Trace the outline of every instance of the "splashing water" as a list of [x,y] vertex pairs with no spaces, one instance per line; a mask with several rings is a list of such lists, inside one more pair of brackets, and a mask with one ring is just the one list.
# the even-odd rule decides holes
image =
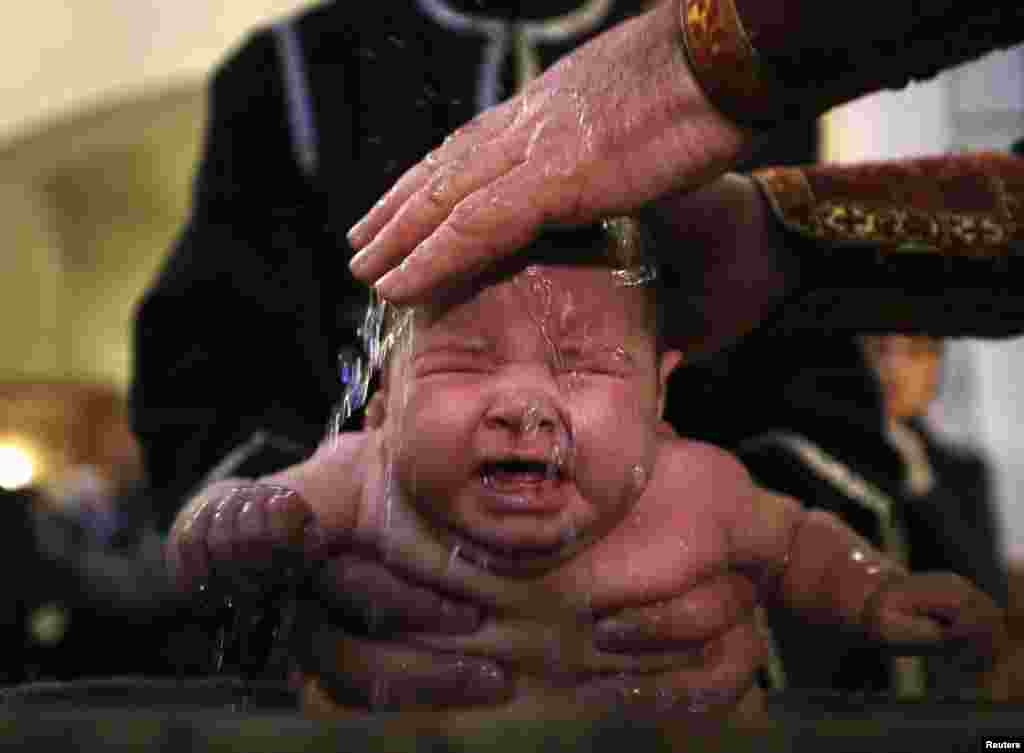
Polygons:
[[517,275],[514,279],[515,284],[525,291],[527,303],[527,310],[545,341],[550,351],[555,369],[560,372],[564,370],[564,359],[560,350],[550,335],[549,326],[553,312],[554,301],[555,297],[551,280],[536,266],[528,266],[521,275]]
[[455,563],[459,557],[461,548],[460,544],[455,544],[452,549],[449,556],[447,563],[447,569],[450,570],[454,567]]
[[543,420],[541,408],[535,403],[530,403],[525,409],[522,416],[522,432],[525,437],[530,437],[535,435],[538,431]]
[[566,442],[563,446],[562,441],[556,441],[551,450],[551,462],[546,471],[548,480],[553,480],[560,474],[564,472],[571,463],[573,459],[575,448],[571,434],[565,438]]
[[636,287],[648,285],[652,283],[658,279],[658,273],[656,265],[642,264],[635,267],[620,269],[615,269],[611,271],[612,276],[617,286],[622,287]]
[[[357,333],[362,345],[362,353],[351,347],[343,348],[338,357],[338,375],[343,388],[342,397],[332,413],[328,431],[329,439],[335,439],[353,414],[365,406],[373,378],[379,374],[388,356],[398,342],[405,338],[411,328],[414,313],[410,308],[391,315],[393,305],[382,299],[371,289],[369,302],[361,325]],[[395,316],[396,320],[387,335],[383,336],[384,326],[389,316]]]

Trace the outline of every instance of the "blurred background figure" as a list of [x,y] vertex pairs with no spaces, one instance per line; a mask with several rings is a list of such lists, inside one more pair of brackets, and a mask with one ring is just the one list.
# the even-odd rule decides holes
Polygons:
[[940,339],[923,336],[888,335],[863,337],[862,344],[868,362],[877,374],[882,390],[889,442],[902,457],[904,466],[903,488],[907,497],[908,530],[921,533],[908,542],[913,569],[951,568],[972,579],[1003,604],[1007,598],[1007,577],[1003,558],[1003,533],[996,510],[988,461],[976,450],[962,443],[954,443],[937,435],[928,425],[928,411],[939,395],[946,344]]
[[[988,461],[972,447],[942,438],[929,428],[927,413],[939,395],[945,352],[944,340],[923,336],[885,335],[864,337],[861,341],[867,361],[877,375],[881,387],[887,426],[887,439],[903,460],[903,521],[909,565],[915,571],[949,569],[972,580],[1004,606],[1008,600],[1006,567],[1003,558],[1003,534],[995,504]],[[951,693],[973,683],[956,667],[936,656],[927,661],[929,687]]]
[[[812,333],[768,331],[754,335],[719,364],[679,375],[705,394],[682,420],[737,451],[759,483],[797,497],[807,505],[833,511],[874,544],[916,571],[950,570],[972,579],[1002,605],[1008,601],[1001,523],[996,515],[986,463],[976,452],[941,442],[927,429],[923,417],[935,399],[942,371],[942,343],[929,338],[844,336]],[[838,633],[824,651],[807,650],[814,643],[806,626],[782,614],[769,614],[775,649],[767,683],[777,689],[889,693],[902,697],[972,694],[980,688],[977,673],[930,656],[927,661],[888,656],[862,645],[857,637]]]

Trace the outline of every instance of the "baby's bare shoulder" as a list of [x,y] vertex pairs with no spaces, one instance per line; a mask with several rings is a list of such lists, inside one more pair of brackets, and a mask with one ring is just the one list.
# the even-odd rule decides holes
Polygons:
[[663,433],[660,441],[651,482],[658,488],[664,486],[677,489],[680,483],[697,484],[717,487],[723,491],[747,491],[753,489],[753,482],[746,469],[736,456],[725,450],[712,444]]

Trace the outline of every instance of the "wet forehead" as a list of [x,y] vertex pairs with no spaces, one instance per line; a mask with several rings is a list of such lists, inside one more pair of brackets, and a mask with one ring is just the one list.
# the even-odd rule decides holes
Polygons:
[[618,285],[610,268],[599,266],[563,266],[533,265],[509,278],[475,291],[457,302],[427,310],[420,332],[424,346],[440,338],[455,337],[493,344],[518,334],[525,329],[556,341],[570,341],[580,344],[592,341],[598,344],[608,344],[614,341],[630,341],[650,335],[645,314],[645,290]]

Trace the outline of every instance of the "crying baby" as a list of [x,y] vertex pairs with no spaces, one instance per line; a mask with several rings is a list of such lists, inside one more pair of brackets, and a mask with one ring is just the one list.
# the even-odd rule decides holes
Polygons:
[[[383,339],[390,344],[376,392],[366,411],[366,429],[376,437],[364,494],[358,503],[330,503],[331,450],[328,442],[309,462],[267,480],[297,489],[329,526],[351,532],[352,545],[384,549],[396,565],[450,594],[485,605],[489,614],[481,630],[470,636],[408,636],[416,645],[495,658],[516,677],[514,694],[502,708],[433,711],[443,727],[472,728],[495,718],[568,718],[597,710],[586,691],[597,678],[637,678],[636,691],[622,683],[622,701],[668,714],[674,724],[685,724],[694,689],[678,690],[692,653],[623,657],[593,648],[592,619],[602,608],[591,596],[643,591],[651,603],[676,596],[723,571],[743,571],[758,585],[760,602],[791,609],[810,620],[859,630],[872,640],[932,645],[977,636],[982,644],[999,631],[999,613],[986,597],[955,575],[907,575],[833,516],[753,486],[739,464],[717,448],[678,438],[662,419],[669,377],[684,357],[669,345],[666,328],[684,326],[673,314],[674,294],[656,281],[648,242],[634,219],[619,219],[588,228],[547,233],[518,256],[418,308],[386,310]],[[304,694],[309,713],[336,717],[355,712],[338,701],[324,675],[309,674]],[[728,713],[755,693],[753,675],[737,685],[744,691],[715,705]]]

